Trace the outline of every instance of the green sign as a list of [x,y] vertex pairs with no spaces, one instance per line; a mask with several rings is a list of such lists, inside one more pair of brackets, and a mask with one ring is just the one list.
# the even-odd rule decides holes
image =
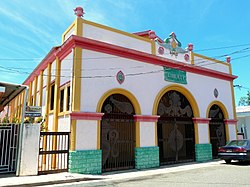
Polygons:
[[167,81],[178,83],[185,84],[187,84],[186,75],[186,71],[184,71],[176,69],[164,67],[164,80]]

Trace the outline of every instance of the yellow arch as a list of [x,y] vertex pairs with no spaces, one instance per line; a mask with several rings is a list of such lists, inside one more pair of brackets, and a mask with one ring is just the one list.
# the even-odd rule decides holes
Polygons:
[[[103,94],[103,95],[100,99],[97,105],[97,107],[96,112],[100,113],[103,105],[103,104],[107,98],[113,94],[121,94],[125,96],[130,100],[133,105],[135,112],[136,115],[141,115],[141,111],[139,103],[134,95],[128,91],[124,89],[119,88],[115,88],[115,89],[110,90]],[[136,122],[136,130],[135,128],[136,134],[136,147],[140,147],[140,126],[139,122]],[[101,123],[102,122],[98,121],[97,136],[97,149],[100,149],[101,135]]]
[[186,97],[190,104],[192,108],[195,119],[196,118],[200,117],[200,114],[198,106],[195,99],[191,93],[185,88],[181,86],[176,84],[172,84],[172,85],[167,86],[162,89],[158,94],[155,99],[152,113],[153,115],[157,115],[158,103],[159,105],[160,100],[166,92],[171,91],[177,91],[184,95]]
[[[214,101],[210,103],[207,109],[206,115],[208,119],[209,115],[210,108],[214,105],[218,105],[222,111],[224,116],[224,119],[229,119],[229,116],[225,106],[224,105],[224,104],[219,101]],[[225,125],[226,137],[226,141],[229,141],[229,130],[228,125]],[[209,131],[209,138],[210,136],[210,129]]]
[[223,103],[222,103],[219,101],[214,101],[212,102],[208,105],[208,107],[206,113],[206,117],[208,118],[209,117],[209,113],[210,109],[213,105],[218,105],[222,111],[225,119],[229,119],[229,116],[226,108]]
[[107,98],[113,94],[120,94],[125,96],[130,100],[133,105],[135,112],[135,114],[140,115],[141,113],[141,111],[139,103],[134,95],[128,91],[124,89],[119,88],[115,88],[115,89],[110,90],[103,94],[103,95],[100,99],[97,105],[97,109],[96,112],[101,112],[101,111],[103,104]]

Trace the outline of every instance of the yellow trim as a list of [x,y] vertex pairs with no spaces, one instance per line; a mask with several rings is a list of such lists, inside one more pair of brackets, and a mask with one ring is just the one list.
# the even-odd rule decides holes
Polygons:
[[56,56],[56,74],[55,79],[54,96],[54,110],[53,115],[54,113],[53,127],[53,131],[56,132],[58,131],[58,117],[59,109],[58,111],[59,105],[59,98],[60,82],[61,63],[58,56],[57,58]]
[[97,149],[100,150],[101,149],[100,145],[101,139],[101,120],[98,120],[97,125]]
[[151,53],[154,55],[156,55],[156,45],[154,41],[152,39],[151,42]]
[[205,56],[195,53],[193,53],[194,56],[202,58],[208,60],[222,64],[228,66],[230,66],[229,63],[217,60],[209,57]]
[[[224,104],[219,101],[214,101],[210,103],[207,109],[206,115],[208,119],[209,115],[210,108],[214,105],[218,105],[222,111],[224,116],[224,119],[229,119],[229,116],[225,106],[224,105]],[[229,139],[229,129],[227,124],[225,123],[224,122],[225,126],[226,136],[226,141],[230,140]],[[209,130],[209,141],[210,139],[210,129],[208,126]]]
[[51,63],[49,63],[47,67],[47,76],[46,91],[46,97],[45,112],[45,131],[49,130],[48,129],[49,112],[50,108],[50,91],[51,75]]
[[[72,92],[72,111],[80,111],[81,103],[81,78],[82,60],[82,49],[78,47],[77,46],[74,50],[73,73],[74,73],[73,77]],[[76,120],[71,120],[71,150],[75,150],[76,144]]]
[[71,120],[70,132],[71,132],[70,146],[70,150],[73,151],[77,150],[76,149],[76,120]]
[[66,30],[62,35],[62,43],[66,42],[65,41],[65,37],[71,30],[75,25],[76,21],[76,19]]
[[32,106],[32,102],[31,104],[32,100],[32,80],[29,85],[29,89],[28,98],[28,106]]
[[82,21],[83,19],[78,17],[75,22],[76,29],[75,30],[75,35],[79,36],[83,36],[83,22]]
[[135,144],[136,148],[138,148],[140,147],[140,122],[136,122],[135,125],[136,139],[136,146]]
[[224,105],[224,104],[219,101],[214,101],[210,103],[207,108],[206,114],[207,118],[209,118],[209,114],[210,108],[214,105],[218,105],[222,111],[224,116],[224,119],[229,119],[229,116],[225,106]]
[[72,111],[80,111],[81,99],[81,78],[82,60],[82,49],[78,47],[76,47],[74,51],[74,56],[73,73],[74,73],[73,77],[73,81],[72,104]]
[[194,65],[194,54],[191,50],[190,52],[191,64]]
[[235,99],[234,92],[233,81],[230,81],[231,90],[232,98],[232,103],[233,109],[234,119],[237,119],[236,110]]
[[38,102],[38,106],[42,106],[42,101],[43,97],[42,99],[43,95],[43,71],[41,71],[40,74],[40,80],[39,84],[40,82],[39,89],[39,95]]
[[155,99],[153,107],[152,115],[157,115],[158,103],[159,105],[160,100],[166,92],[170,91],[172,90],[177,91],[181,93],[186,97],[190,104],[192,108],[193,114],[195,118],[199,118],[200,116],[200,114],[198,106],[195,99],[191,93],[185,88],[181,86],[176,84],[172,84],[165,87],[159,92]]
[[120,34],[130,37],[141,40],[146,42],[150,42],[152,41],[148,38],[146,38],[139,36],[138,36],[134,34],[128,33],[124,31],[123,31],[113,28],[103,25],[89,21],[81,19],[82,21],[82,23],[91,25],[92,26],[93,26],[107,30]]
[[198,128],[199,124],[198,123],[194,123],[195,139],[195,144],[199,144],[199,129]]
[[[177,91],[183,94],[189,102],[192,108],[193,114],[196,118],[200,117],[200,114],[198,106],[195,99],[191,93],[185,88],[181,86],[176,84],[171,84],[173,85],[169,85],[163,88],[157,95],[154,102],[152,114],[155,115],[157,115],[158,103],[159,105],[160,100],[166,92],[170,91],[172,90]],[[200,141],[198,139],[199,135],[198,128],[197,128],[194,123],[195,133],[195,142],[196,142]],[[157,135],[157,124],[156,122],[155,134]],[[158,142],[158,138],[156,135],[156,142]]]
[[157,126],[157,122],[155,122],[155,146],[158,146],[158,135]]
[[[128,91],[124,89],[119,88],[115,88],[115,89],[110,90],[103,94],[103,95],[100,99],[97,105],[97,107],[96,112],[100,113],[102,108],[103,104],[108,97],[114,94],[120,94],[125,96],[130,100],[133,105],[135,112],[135,114],[140,115],[141,113],[141,111],[139,103],[134,95]],[[135,126],[136,134],[136,147],[140,147],[140,128],[139,125],[141,124],[136,122]],[[100,148],[100,141],[101,131],[100,122],[98,123],[97,134],[97,148]]]
[[34,91],[33,95],[34,93],[33,98],[34,98],[33,102],[33,106],[36,106],[37,94],[37,89],[38,77],[36,76],[34,80]]

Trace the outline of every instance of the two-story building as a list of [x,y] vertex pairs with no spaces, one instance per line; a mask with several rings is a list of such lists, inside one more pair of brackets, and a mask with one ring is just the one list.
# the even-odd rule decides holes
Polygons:
[[[76,10],[78,17],[62,35],[62,45],[53,48],[23,83],[29,86],[28,106],[41,106],[45,120],[46,131],[71,131],[69,165],[69,171],[80,173],[97,173],[134,168],[139,169],[157,167],[168,164],[195,161],[206,161],[217,157],[217,147],[236,137],[236,117],[234,99],[233,80],[237,77],[233,75],[229,57],[225,63],[193,52],[193,45],[189,44],[185,50],[175,33],[171,33],[164,41],[151,30],[135,33],[129,33],[96,23],[82,19],[82,10],[79,6]],[[24,97],[22,93],[12,104],[12,117],[18,117],[15,112],[23,102]]]

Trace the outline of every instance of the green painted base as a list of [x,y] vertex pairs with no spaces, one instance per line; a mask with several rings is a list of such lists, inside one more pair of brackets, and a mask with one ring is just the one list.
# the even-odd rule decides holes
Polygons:
[[207,161],[212,160],[212,144],[195,144],[195,157],[197,162],[203,162]]
[[70,151],[69,156],[69,172],[73,173],[90,174],[101,174],[102,172],[102,151],[100,150],[79,150],[75,151]]
[[159,167],[159,147],[142,147],[138,148],[135,148],[135,168],[138,169],[143,169],[150,168]]

